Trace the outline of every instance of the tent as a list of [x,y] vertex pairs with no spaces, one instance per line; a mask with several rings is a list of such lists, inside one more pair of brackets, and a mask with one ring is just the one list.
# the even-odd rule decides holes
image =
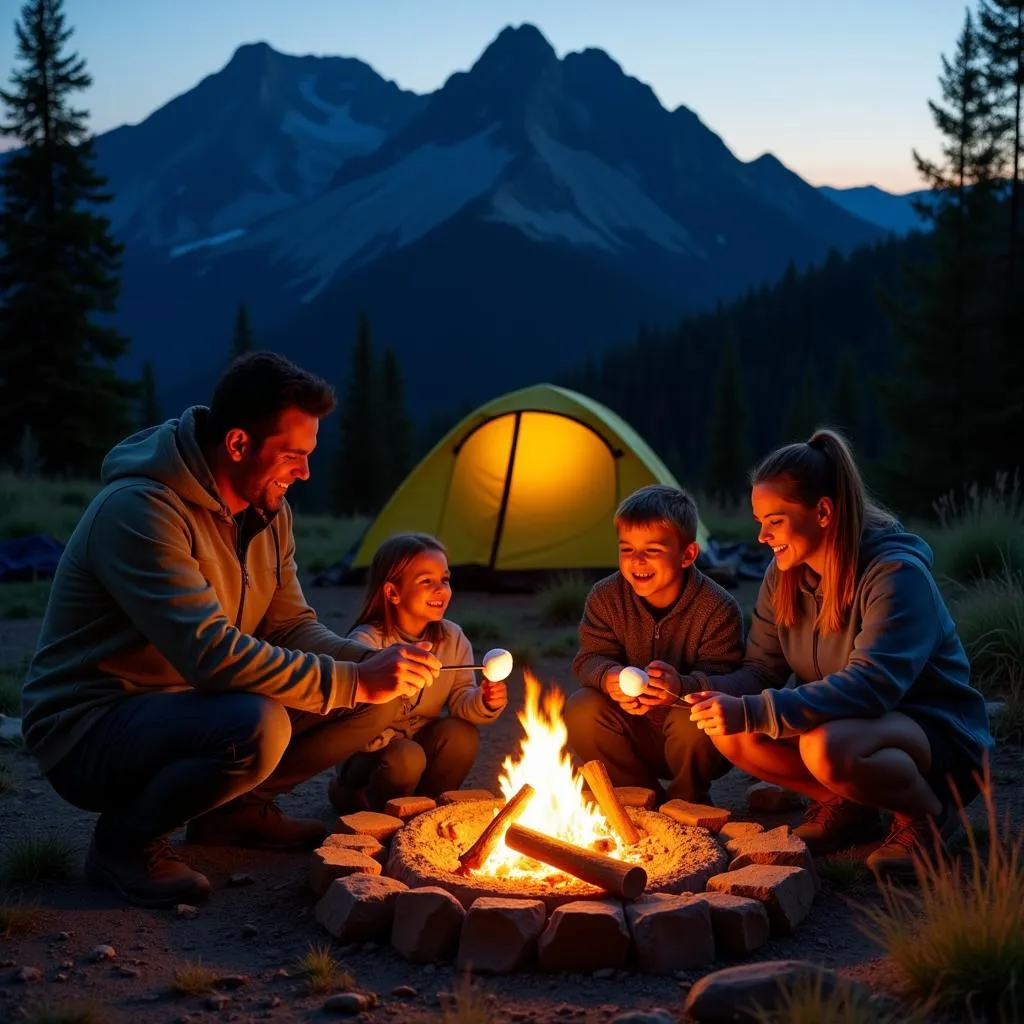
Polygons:
[[[420,462],[397,489],[359,542],[349,569],[364,571],[381,542],[397,532],[418,531],[436,535],[447,547],[451,566],[475,566],[490,572],[512,573],[568,569],[613,569],[618,562],[613,513],[621,499],[645,484],[660,483],[678,486],[672,474],[654,452],[624,420],[603,405],[579,393],[548,384],[538,384],[495,398],[465,417]],[[701,524],[697,540],[706,544],[708,534]]]

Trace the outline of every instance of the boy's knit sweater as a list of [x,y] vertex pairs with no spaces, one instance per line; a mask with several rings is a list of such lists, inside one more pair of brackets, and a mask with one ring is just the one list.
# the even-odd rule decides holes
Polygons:
[[657,619],[619,571],[597,582],[588,595],[579,629],[580,649],[573,662],[574,673],[583,685],[603,690],[604,677],[612,669],[632,665],[642,668],[657,659],[674,666],[683,678],[683,693],[715,688],[702,677],[730,672],[741,664],[744,649],[742,613],[737,602],[726,590],[692,566],[684,571],[682,591],[676,602]]

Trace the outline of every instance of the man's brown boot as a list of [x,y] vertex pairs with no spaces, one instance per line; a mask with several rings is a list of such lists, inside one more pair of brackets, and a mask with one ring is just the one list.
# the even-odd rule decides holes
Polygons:
[[188,867],[164,837],[136,847],[103,848],[94,836],[88,851],[85,864],[85,874],[92,882],[112,888],[130,903],[144,907],[166,907],[181,903],[194,903],[205,899],[211,887],[206,876]]
[[881,833],[881,816],[877,809],[838,798],[833,801],[812,803],[805,812],[803,823],[792,830],[793,834],[802,839],[813,854],[823,854],[870,841]]
[[894,816],[890,832],[882,842],[867,858],[867,866],[881,879],[892,878],[902,881],[917,881],[917,862],[934,863],[948,852],[948,845],[962,830],[962,822],[956,807],[951,803],[944,803],[937,817],[914,818],[898,814]]
[[187,842],[211,846],[231,846],[280,851],[313,849],[320,845],[328,831],[319,819],[294,818],[284,814],[272,799],[247,794],[193,819],[187,825],[186,836]]

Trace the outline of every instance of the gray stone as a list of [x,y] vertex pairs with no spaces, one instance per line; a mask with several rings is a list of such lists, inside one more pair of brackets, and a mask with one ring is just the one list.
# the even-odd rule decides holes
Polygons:
[[706,828],[713,833],[718,833],[721,829],[731,818],[731,811],[713,806],[693,803],[679,799],[674,799],[665,802],[659,809],[661,813],[685,825]]
[[700,896],[659,894],[645,895],[625,907],[633,942],[636,961],[645,972],[653,974],[671,974],[677,970],[695,967],[712,962],[715,957],[715,953],[709,906]]
[[621,904],[614,900],[584,900],[567,903],[555,909],[538,941],[538,959],[541,970],[554,972],[565,971],[588,973],[605,968],[621,967],[626,962],[630,945],[630,934]]
[[676,1018],[666,1010],[658,1006],[647,1011],[632,1010],[616,1015],[610,1019],[609,1024],[676,1024]]
[[376,999],[371,993],[347,992],[334,995],[328,998],[324,1004],[324,1010],[329,1012],[350,1015],[361,1013],[373,1008],[376,1004]]
[[407,890],[407,885],[392,878],[367,875],[352,875],[332,882],[315,907],[316,920],[326,928],[328,932],[344,942],[359,941],[386,940],[393,924],[395,902],[399,893]]
[[436,807],[436,801],[426,796],[411,795],[392,798],[385,805],[385,812],[406,822],[418,815]]
[[199,915],[199,907],[184,903],[180,903],[175,906],[174,911],[177,917],[188,919],[196,919]]
[[707,892],[700,895],[709,904],[716,954],[717,958],[745,956],[759,949],[767,942],[770,933],[769,920],[765,906],[757,900],[721,892]]
[[736,837],[725,842],[725,849],[733,858],[728,870],[735,870],[754,864],[803,867],[814,875],[815,871],[813,859],[804,841],[793,833],[784,825],[758,834]]
[[447,891],[438,887],[419,887],[399,893],[395,905],[395,914],[391,934],[391,945],[407,960],[414,963],[426,963],[451,959],[456,953],[466,912],[460,903]]
[[758,900],[764,904],[767,911],[772,933],[778,935],[792,935],[809,911],[814,898],[816,886],[814,876],[804,869],[795,867],[760,865],[751,865],[746,867],[714,876],[708,880],[706,889]]
[[462,929],[456,963],[457,969],[496,973],[506,973],[516,970],[531,958],[545,922],[545,907],[543,901],[479,897],[469,908]]
[[336,827],[338,832],[371,836],[383,844],[391,839],[396,832],[403,827],[404,823],[401,819],[391,815],[370,811],[361,811],[350,814],[343,815],[338,818]]
[[22,966],[17,971],[15,977],[16,981],[26,984],[41,982],[43,977],[41,969],[35,966]]
[[318,898],[324,894],[333,880],[355,874],[380,875],[382,868],[380,862],[356,850],[334,845],[336,846],[323,846],[313,851],[308,879],[310,887]]
[[749,787],[746,792],[747,805],[750,811],[758,813],[781,813],[801,808],[804,803],[804,799],[800,794],[768,782],[757,782]]
[[347,833],[333,833],[324,838],[320,848],[333,847],[339,847],[353,850],[379,861],[383,864],[387,857],[388,848],[371,835]]
[[760,823],[743,821],[730,821],[724,825],[718,834],[718,838],[722,843],[739,837],[762,833],[765,829]]
[[115,959],[117,956],[116,950],[110,945],[103,944],[95,946],[90,954],[90,960],[96,962]]
[[207,1009],[218,1011],[223,1010],[230,1002],[230,997],[224,994],[216,993],[207,997],[204,1004]]
[[413,986],[406,984],[399,984],[392,991],[392,995],[402,998],[417,998],[418,992]]
[[240,887],[254,884],[254,879],[252,875],[248,873],[234,873],[229,876],[227,882],[228,886],[235,887]]

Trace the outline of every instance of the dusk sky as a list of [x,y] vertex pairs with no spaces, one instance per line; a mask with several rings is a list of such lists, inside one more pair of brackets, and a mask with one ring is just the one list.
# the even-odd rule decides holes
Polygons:
[[[356,56],[405,88],[427,93],[439,87],[452,72],[467,69],[506,24],[535,23],[561,55],[588,47],[603,48],[631,75],[651,85],[665,107],[688,106],[744,161],[770,151],[813,184],[854,185],[873,183],[896,193],[922,187],[913,167],[911,148],[936,155],[939,143],[926,104],[937,96],[941,53],[951,54],[964,16],[965,0],[860,0],[854,3],[826,3],[814,0],[465,0],[66,0],[65,9],[75,32],[70,45],[86,59],[95,84],[80,102],[90,110],[93,131],[102,132],[123,123],[135,123],[225,64],[238,44],[263,40],[284,53]],[[13,26],[21,0],[0,0],[0,81],[7,85],[15,49]]]

